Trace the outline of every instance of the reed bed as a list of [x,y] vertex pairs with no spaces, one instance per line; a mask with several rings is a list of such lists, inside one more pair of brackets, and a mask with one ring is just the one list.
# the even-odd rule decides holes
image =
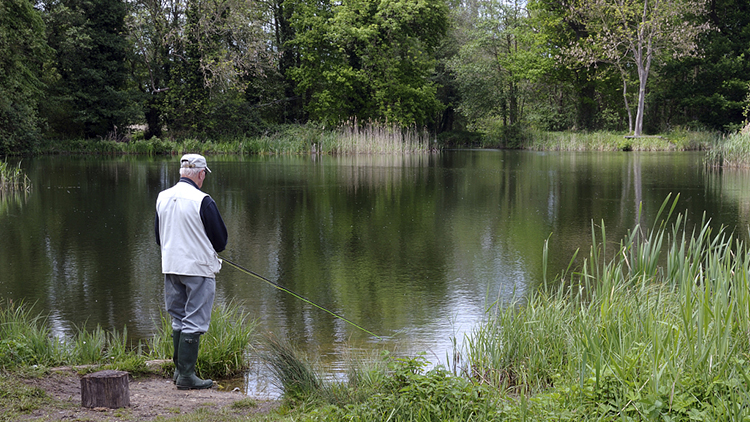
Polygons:
[[614,247],[608,244],[604,224],[598,229],[592,226],[592,248],[578,271],[563,274],[544,289],[511,306],[495,308],[495,314],[468,339],[465,371],[477,380],[506,392],[532,398],[508,410],[510,419],[527,415],[546,418],[573,412],[598,420],[740,420],[750,417],[749,365],[750,340],[750,249],[731,234],[712,229],[707,222],[693,230],[687,229],[683,216],[677,215],[669,228],[667,224],[674,209],[674,203],[662,223],[649,230],[637,226]]
[[662,136],[656,136],[626,137],[628,133],[598,132],[572,132],[568,131],[560,132],[532,131],[522,145],[523,149],[543,151],[681,151],[706,149],[716,141],[717,135],[711,132],[691,131],[676,129]]
[[399,125],[375,122],[370,121],[362,125],[358,120],[354,119],[339,128],[338,135],[331,146],[324,145],[325,149],[338,154],[402,154],[422,152],[430,152],[431,148],[429,134],[425,129],[420,130],[414,127],[403,128]]
[[734,168],[745,169],[750,168],[750,126],[743,131],[735,133],[715,144],[715,147],[709,150],[706,155],[706,162],[710,167],[725,168]]
[[4,161],[0,161],[0,196],[3,195],[21,192],[25,193],[31,191],[31,183],[28,177],[20,167],[20,161],[15,167]]

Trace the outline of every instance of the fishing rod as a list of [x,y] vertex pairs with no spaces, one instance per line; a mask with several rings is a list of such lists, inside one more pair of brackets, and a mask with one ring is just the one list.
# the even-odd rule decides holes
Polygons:
[[349,324],[383,341],[381,337],[342,316],[322,306],[317,304],[306,298],[272,281],[248,269],[225,258],[220,256],[219,258],[241,272],[255,277],[269,284],[275,288],[284,292],[288,293],[297,298],[344,321]]

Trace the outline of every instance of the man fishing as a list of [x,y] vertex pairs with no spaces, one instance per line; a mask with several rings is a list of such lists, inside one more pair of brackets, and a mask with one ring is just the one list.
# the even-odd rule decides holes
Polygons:
[[214,382],[209,379],[204,380],[195,375],[195,367],[198,355],[200,336],[208,330],[215,293],[215,274],[219,272],[222,263],[217,254],[226,248],[228,236],[226,227],[214,200],[201,190],[204,181],[210,170],[203,155],[187,154],[180,159],[180,181],[172,187],[159,193],[156,204],[155,230],[156,242],[161,248],[162,271],[165,277],[164,286],[165,305],[171,319],[174,350],[173,357],[176,367],[173,379],[179,390],[212,388]]

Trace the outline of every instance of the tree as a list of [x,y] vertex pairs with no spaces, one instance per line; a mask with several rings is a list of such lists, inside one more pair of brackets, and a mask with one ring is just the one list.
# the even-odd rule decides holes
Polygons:
[[39,12],[32,7],[32,3],[26,0],[1,0],[0,5],[0,155],[30,150],[38,137],[41,122],[38,113],[38,103],[54,71],[49,67],[50,50],[45,39],[45,26]]
[[300,65],[300,56],[293,43],[295,36],[295,31],[292,25],[293,16],[297,7],[296,2],[291,0],[274,0],[270,2],[272,10],[275,48],[278,52],[278,77],[281,82],[283,92],[280,101],[283,105],[281,111],[282,121],[293,121],[303,119],[302,102],[295,92],[296,85],[291,77],[290,70]]
[[443,0],[347,0],[336,2],[324,0],[317,2],[299,2],[293,24],[295,38],[292,44],[300,56],[300,64],[290,71],[292,78],[298,85],[298,92],[305,97],[306,108],[311,118],[329,124],[336,124],[353,117],[361,119],[386,120],[404,125],[427,123],[441,107],[436,98],[436,85],[430,80],[435,68],[435,51],[447,30],[447,8]]
[[709,3],[707,17],[713,30],[701,35],[698,42],[702,57],[692,57],[682,60],[670,60],[660,69],[658,82],[650,88],[650,102],[659,119],[650,119],[656,130],[660,130],[677,125],[733,132],[742,127],[744,109],[748,103],[747,94],[750,81],[750,3],[744,0],[715,0]]
[[131,122],[137,111],[133,106],[128,88],[128,74],[127,59],[130,53],[130,47],[125,36],[125,18],[128,13],[128,6],[123,0],[49,0],[44,3],[45,16],[47,23],[49,45],[56,50],[55,62],[61,77],[51,88],[49,102],[45,108],[45,112],[55,133],[67,136],[104,137]]
[[624,90],[624,98],[627,99],[627,86],[628,70],[634,68],[637,73],[638,81],[637,111],[633,131],[634,136],[641,136],[645,106],[646,88],[652,65],[655,61],[662,61],[669,56],[680,58],[695,54],[697,47],[697,36],[710,28],[707,23],[696,23],[691,17],[705,14],[707,0],[580,0],[572,6],[572,14],[576,15],[586,25],[588,36],[568,48],[566,52],[570,60],[590,65],[601,61],[613,64],[620,70],[623,80]]
[[[273,54],[267,47],[270,37],[263,22],[268,11],[260,8],[259,3],[239,0],[199,1],[177,0],[137,0],[134,5],[134,12],[129,22],[129,34],[136,51],[135,70],[140,88],[148,98],[146,104],[147,137],[161,135],[161,129],[165,124],[171,131],[203,135],[233,127],[227,121],[217,116],[217,112],[241,102],[250,78],[260,76],[272,66]],[[234,118],[242,113],[230,113]]]
[[469,118],[473,127],[486,132],[499,120],[504,128],[511,128],[520,123],[524,115],[524,107],[531,98],[532,85],[551,66],[551,60],[546,58],[540,43],[541,39],[530,25],[531,21],[524,1],[477,0],[462,10],[466,17],[464,40],[458,55],[449,64],[455,73],[462,99],[459,110]]
[[[554,66],[546,72],[547,81],[554,91],[558,92],[558,98],[554,113],[549,117],[551,129],[571,128],[589,130],[597,128],[597,116],[599,107],[597,96],[601,89],[599,73],[601,69],[596,67],[568,62],[566,66]],[[565,57],[564,51],[567,46],[577,43],[589,36],[586,26],[573,12],[573,4],[578,0],[528,0],[527,7],[534,22],[534,26],[545,40],[545,52],[551,57]],[[568,108],[574,108],[572,117]]]

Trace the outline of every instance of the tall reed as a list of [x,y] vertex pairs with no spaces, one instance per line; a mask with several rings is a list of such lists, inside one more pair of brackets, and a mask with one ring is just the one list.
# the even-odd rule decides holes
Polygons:
[[28,177],[20,167],[20,162],[14,167],[10,165],[5,161],[0,161],[0,195],[17,192],[27,192],[31,190],[31,183]]
[[415,127],[403,128],[396,124],[389,124],[369,121],[363,125],[355,118],[340,127],[333,145],[329,146],[323,145],[323,147],[339,154],[398,154],[424,152],[429,152],[433,146],[431,146],[429,133],[425,129],[420,130]]
[[650,419],[671,418],[677,421],[691,413],[712,420],[726,418],[731,411],[749,417],[750,397],[747,384],[750,367],[746,357],[750,351],[750,285],[747,278],[750,268],[750,251],[744,243],[720,229],[715,231],[707,222],[693,230],[689,230],[682,215],[676,215],[670,228],[665,222],[672,219],[668,216],[650,231],[637,226],[614,248],[607,244],[604,225],[598,230],[592,229],[592,248],[577,271],[560,277],[554,284],[511,306],[500,309],[467,340],[467,371],[477,379],[506,390],[539,395],[553,390],[582,407],[593,417]]
[[430,137],[426,130],[414,127],[404,128],[397,125],[384,124],[369,122],[363,125],[354,119],[339,128],[323,128],[313,124],[301,125],[281,125],[261,135],[254,136],[242,135],[212,140],[187,138],[177,140],[154,138],[148,140],[138,139],[125,142],[110,140],[61,140],[48,142],[38,153],[62,153],[163,155],[168,154],[178,155],[189,152],[208,154],[270,155],[291,154],[399,154],[425,152],[437,148],[435,143],[430,143]]
[[706,161],[709,166],[714,167],[737,168],[750,168],[750,129],[746,129],[745,131],[732,134],[718,142],[715,143],[715,146],[706,153]]

